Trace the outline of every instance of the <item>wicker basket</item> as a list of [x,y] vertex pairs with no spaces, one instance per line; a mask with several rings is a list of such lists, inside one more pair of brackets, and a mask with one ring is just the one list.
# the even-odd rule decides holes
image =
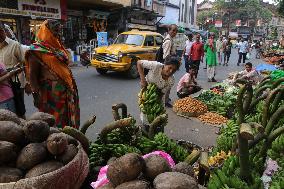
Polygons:
[[0,189],[79,189],[84,181],[88,174],[89,168],[89,162],[88,157],[80,143],[78,146],[78,152],[74,159],[68,163],[68,164],[61,168],[52,172],[35,177],[32,178],[22,179],[16,182],[6,183],[0,183]]

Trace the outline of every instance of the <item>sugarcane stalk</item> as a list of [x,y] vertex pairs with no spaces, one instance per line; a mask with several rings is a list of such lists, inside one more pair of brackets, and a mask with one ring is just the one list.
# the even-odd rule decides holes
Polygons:
[[272,114],[276,111],[279,106],[279,103],[282,102],[280,101],[284,99],[284,86],[283,88],[282,86],[280,91],[276,96],[272,104],[271,114]]
[[120,128],[120,129],[131,126],[133,120],[132,119],[134,118],[130,117],[129,118],[121,119],[110,123],[104,127],[100,133],[100,139],[101,137],[102,141],[105,141],[105,139],[107,135],[107,134],[116,129]]
[[[160,132],[164,132],[164,128],[166,123],[167,123],[168,116],[167,114],[163,114],[155,118],[151,124],[149,126],[149,130],[148,137],[151,139],[155,138],[153,137],[158,133],[156,133],[157,131]],[[158,127],[161,127],[161,129],[162,130],[158,131]]]
[[208,173],[209,171],[210,167],[209,169],[208,158],[208,152],[204,151],[202,153],[201,151],[199,162],[200,167],[201,167],[207,171]]
[[251,122],[249,123],[251,127],[256,129],[259,131],[257,132],[264,133],[265,129],[261,124],[255,122]]
[[[112,110],[113,116],[115,121],[121,119],[127,118],[127,106],[123,103],[118,103],[120,104],[116,104],[112,105]],[[120,116],[118,111],[119,111],[120,108],[122,111],[122,115]]]
[[254,138],[254,140],[249,141],[249,149],[253,148],[253,147],[261,141],[265,139],[266,137],[265,133],[258,133]]
[[93,124],[94,124],[94,123],[96,120],[96,116],[95,115],[93,116],[88,120],[81,126],[81,130],[80,131],[84,134],[86,134],[87,129]]
[[284,82],[284,77],[278,79],[273,83],[272,88],[276,88],[277,87],[283,82]]
[[267,125],[267,121],[269,118],[269,113],[270,105],[273,101],[276,95],[281,89],[282,88],[277,88],[273,90],[272,90],[269,94],[265,101],[265,104],[263,108],[262,117],[262,125],[265,127]]
[[191,165],[192,165],[199,159],[200,155],[201,152],[199,150],[195,149],[191,152],[192,153],[188,155],[184,161],[185,162]]
[[250,124],[244,123],[242,123],[240,127],[240,133],[241,137],[247,140],[253,140],[254,138],[253,132]]
[[270,118],[270,120],[269,120],[265,129],[266,136],[267,135],[269,135],[273,129],[273,128],[279,120],[283,117],[284,113],[284,105],[283,105],[279,107]]
[[271,144],[268,146],[271,146],[272,142],[279,136],[284,133],[284,125],[280,127],[271,132],[269,136],[268,135],[268,139],[267,139],[269,144]]
[[251,85],[247,85],[246,91],[246,95],[244,100],[243,101],[243,108],[244,114],[248,114],[247,113],[249,110],[249,108],[251,104],[253,96],[253,89]]

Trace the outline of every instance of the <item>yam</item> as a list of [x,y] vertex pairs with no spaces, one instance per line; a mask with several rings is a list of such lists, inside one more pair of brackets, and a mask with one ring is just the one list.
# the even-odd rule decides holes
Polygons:
[[107,165],[111,164],[113,162],[117,159],[116,157],[112,157],[107,161]]
[[109,165],[107,175],[107,177],[114,186],[117,186],[125,182],[127,182],[136,179],[141,173],[144,167],[144,161],[142,157],[135,153],[129,153],[117,159]]
[[42,162],[46,159],[47,155],[47,151],[43,144],[41,143],[32,143],[28,145],[22,149],[17,159],[17,168],[19,168],[23,170],[27,170]]
[[31,121],[27,121],[23,129],[24,129],[25,134],[27,138],[30,142],[37,143],[42,142],[46,140],[48,136],[50,131],[49,132],[49,127],[47,123],[43,121],[37,120],[29,120]]
[[0,165],[3,164],[13,161],[17,158],[17,146],[14,144],[10,142],[4,141],[0,141]]
[[199,188],[197,182],[191,177],[185,174],[176,172],[168,172],[160,174],[156,177],[153,183],[155,189],[197,189]]
[[67,134],[63,133],[62,134],[67,138],[68,144],[75,144],[73,145],[78,146],[78,141],[73,137]]
[[68,142],[66,136],[62,133],[54,133],[49,136],[47,140],[47,148],[50,153],[54,155],[59,155],[63,153],[67,148]]
[[21,121],[20,120],[15,113],[12,112],[5,109],[0,109],[0,121],[11,121],[19,125],[21,124]]
[[171,170],[171,168],[169,164],[165,159],[158,155],[152,155],[146,158],[145,159],[145,168],[143,172],[146,177],[151,180],[153,180],[160,174],[166,172],[170,172]]
[[0,183],[5,183],[16,182],[22,178],[24,177],[23,173],[20,169],[8,167],[0,167]]
[[195,175],[193,167],[189,164],[185,162],[181,162],[177,164],[176,164],[173,169],[172,171],[175,172],[183,173],[192,177],[196,176]]
[[39,176],[56,170],[61,168],[62,166],[63,168],[63,164],[61,162],[55,161],[48,161],[37,165],[30,170],[26,173],[25,178],[29,178]]
[[32,114],[29,119],[30,120],[40,120],[46,122],[49,126],[50,127],[54,127],[55,123],[55,118],[54,116],[47,113],[41,112],[37,112],[33,114]]
[[0,121],[0,140],[5,141],[11,142],[15,144],[22,144],[24,141],[25,143],[25,135],[23,130],[21,126],[20,126],[14,122],[10,121]]
[[139,180],[133,180],[135,181],[126,182],[116,187],[115,189],[148,189],[150,188],[150,184],[147,182]]
[[57,157],[57,159],[65,165],[69,163],[76,155],[78,151],[77,147],[75,145],[71,144],[69,146],[68,144],[66,151],[65,149],[64,153]]
[[99,189],[115,189],[115,187],[110,183],[107,184],[103,186],[98,188]]

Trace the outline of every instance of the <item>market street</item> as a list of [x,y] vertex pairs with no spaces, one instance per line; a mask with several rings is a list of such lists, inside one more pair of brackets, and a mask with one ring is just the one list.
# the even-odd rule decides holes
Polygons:
[[[88,68],[80,66],[78,67],[73,67],[72,70],[78,86],[80,99],[81,119],[81,124],[90,117],[95,114],[97,117],[96,123],[88,130],[87,135],[91,140],[95,140],[97,134],[105,125],[113,120],[111,108],[112,104],[124,102],[128,108],[128,113],[134,116],[137,121],[139,121],[139,110],[137,104],[137,95],[140,89],[139,83],[139,79],[132,80],[125,77],[124,75],[110,72],[105,76],[99,75],[94,68],[90,67]],[[200,121],[194,119],[190,120],[176,116],[172,110],[173,109],[167,109],[169,116],[169,122],[166,128],[166,132],[171,138],[187,140],[202,146],[210,146],[216,143],[215,142],[217,127],[210,126],[202,124]],[[237,53],[235,48],[232,53],[232,56],[228,67],[218,66],[216,80],[221,81],[227,77],[228,73],[240,70],[244,68],[243,66],[237,66]],[[198,83],[206,90],[216,83],[207,83],[206,70],[203,69],[204,64],[201,64],[198,79]],[[173,100],[177,99],[176,92],[176,86],[178,81],[185,72],[184,65],[182,65],[179,71],[175,75],[176,80],[175,85],[171,92],[171,99]],[[32,96],[26,97],[27,116],[36,111],[33,105]],[[253,64],[261,62],[261,60],[254,58],[250,60]]]

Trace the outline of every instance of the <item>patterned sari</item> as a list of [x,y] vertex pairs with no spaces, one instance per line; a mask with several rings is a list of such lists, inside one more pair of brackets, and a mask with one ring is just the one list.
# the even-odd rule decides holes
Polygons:
[[[79,99],[77,87],[71,71],[68,66],[69,62],[67,52],[59,40],[52,31],[52,25],[54,21],[50,20],[46,20],[41,26],[36,36],[36,42],[30,46],[30,50],[26,54],[26,60],[31,55],[37,59],[39,64],[45,69],[46,69],[51,73],[58,78],[55,80],[39,79],[39,94],[37,98],[37,106],[40,111],[48,113],[55,116],[56,120],[56,127],[62,128],[66,126],[70,126],[75,128],[79,128],[80,122],[80,116]],[[32,74],[28,71],[30,66],[28,61],[26,61],[26,68],[27,75]]]

